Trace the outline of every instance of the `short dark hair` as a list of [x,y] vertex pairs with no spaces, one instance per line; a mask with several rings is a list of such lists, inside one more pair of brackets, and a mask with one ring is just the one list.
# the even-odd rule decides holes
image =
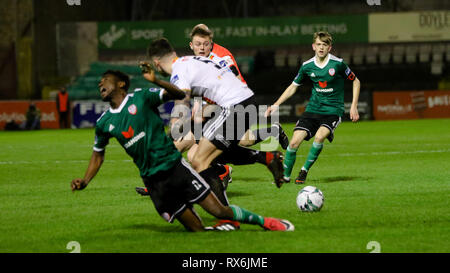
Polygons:
[[175,51],[169,42],[166,38],[160,38],[152,41],[152,42],[148,48],[147,52],[149,58],[156,57],[160,58],[169,54],[170,54]]
[[117,70],[108,70],[102,74],[102,78],[103,77],[107,75],[112,75],[116,77],[120,81],[126,82],[125,83],[124,87],[123,87],[125,91],[128,91],[128,89],[130,86],[130,79],[128,75],[121,71]]

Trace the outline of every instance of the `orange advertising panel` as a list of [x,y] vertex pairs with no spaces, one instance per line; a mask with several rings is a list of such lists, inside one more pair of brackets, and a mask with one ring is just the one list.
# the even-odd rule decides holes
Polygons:
[[[3,130],[6,123],[12,120],[19,124],[23,123],[26,119],[26,113],[28,108],[30,104],[30,101],[0,101],[0,129]],[[58,114],[56,109],[56,105],[55,101],[33,101],[38,109],[40,109],[41,113],[41,129],[54,129],[59,128],[59,119]]]
[[373,92],[373,115],[376,120],[386,120],[409,119],[432,118],[450,118],[450,91],[404,91],[400,92]]

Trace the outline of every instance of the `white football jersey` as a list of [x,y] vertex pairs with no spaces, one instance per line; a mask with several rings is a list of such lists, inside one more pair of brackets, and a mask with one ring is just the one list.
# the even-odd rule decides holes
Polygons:
[[191,90],[193,97],[201,97],[209,103],[213,103],[223,107],[233,106],[249,98],[254,95],[253,91],[244,83],[240,81],[228,67],[223,67],[207,58],[200,56],[186,56],[177,59],[172,65],[172,73],[170,81],[179,88]]
[[228,66],[236,65],[231,57],[231,56],[226,55],[226,56],[221,57],[217,54],[213,52],[212,51],[208,57],[208,58],[216,63],[217,63],[222,67],[226,67],[224,66],[230,67]]

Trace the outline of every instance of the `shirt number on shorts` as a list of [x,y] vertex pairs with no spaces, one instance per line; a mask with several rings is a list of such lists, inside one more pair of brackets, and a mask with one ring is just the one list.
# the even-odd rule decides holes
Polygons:
[[195,190],[200,190],[202,187],[200,183],[198,181],[194,180],[192,182],[193,186],[197,189]]

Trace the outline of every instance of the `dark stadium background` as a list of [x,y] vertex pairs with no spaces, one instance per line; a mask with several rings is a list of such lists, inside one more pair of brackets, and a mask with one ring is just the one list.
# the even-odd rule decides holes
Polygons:
[[[99,42],[94,33],[86,37],[85,32],[80,32],[77,23],[128,22],[186,21],[199,23],[210,20],[229,20],[230,25],[245,19],[295,17],[302,18],[335,16],[346,21],[347,16],[392,13],[418,12],[424,15],[426,27],[450,30],[450,2],[443,0],[420,1],[416,0],[375,0],[293,1],[283,0],[186,1],[103,0],[89,1],[59,0],[19,1],[7,0],[0,5],[0,32],[2,36],[0,43],[0,101],[17,100],[54,100],[56,89],[68,85],[72,102],[96,99],[95,78],[91,78],[91,86],[77,88],[76,80],[89,70],[91,63],[134,65],[145,56],[145,48],[107,50],[92,45]],[[386,42],[373,43],[369,42],[341,41],[336,37],[332,53],[344,59],[362,82],[359,108],[362,119],[374,119],[372,99],[375,91],[410,91],[450,90],[450,44],[447,38],[441,40],[433,38],[428,41]],[[249,85],[255,91],[259,104],[271,104],[296,76],[300,63],[313,56],[310,44],[303,42],[296,44],[291,42],[287,45],[268,45],[246,46],[243,42],[235,47],[229,40],[218,37],[214,41],[227,47],[234,54]],[[281,120],[294,122],[310,93],[308,83],[305,88],[282,108]],[[414,109],[423,110],[420,104],[426,99],[421,92],[414,105]],[[186,41],[185,46],[177,46],[179,54],[192,54]],[[346,85],[346,102],[351,101],[351,84]],[[5,113],[2,122],[14,117]],[[384,28],[389,29],[393,24],[387,20]],[[350,38],[357,34],[347,33]],[[441,12],[436,15],[432,11]],[[78,123],[72,127],[79,127]]]

